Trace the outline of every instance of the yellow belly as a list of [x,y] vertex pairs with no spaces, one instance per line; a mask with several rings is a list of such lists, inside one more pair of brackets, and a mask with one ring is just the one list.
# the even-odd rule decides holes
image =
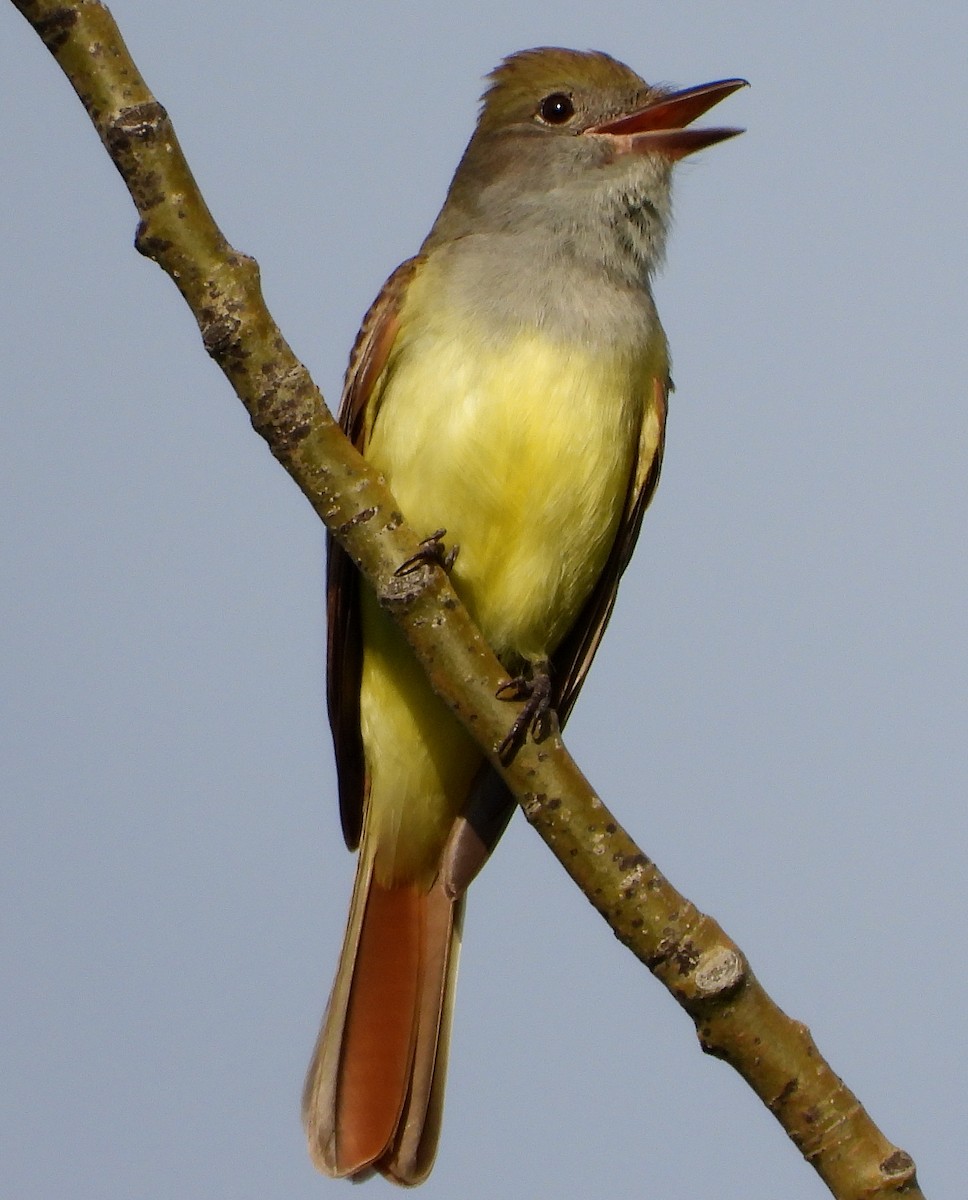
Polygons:
[[[486,348],[460,335],[408,347],[390,360],[365,453],[386,478],[408,521],[423,535],[445,527],[447,543],[460,545],[452,581],[489,642],[510,668],[549,656],[574,622],[602,570],[625,505],[637,445],[648,362],[617,355],[594,355],[584,348],[565,348],[546,336],[531,332]],[[384,879],[432,877],[444,840],[481,760],[481,754],[434,694],[395,628],[367,595],[363,613],[364,653],[361,705],[362,730],[370,782],[369,832],[377,838],[376,870]]]
[[488,640],[499,654],[531,659],[548,655],[572,624],[604,564],[624,505],[637,441],[644,389],[639,372],[618,358],[596,358],[584,349],[569,350],[532,332],[484,354],[456,338],[428,353],[408,355],[391,374],[368,445],[367,457],[383,472],[410,523],[421,533],[447,528],[447,542],[461,547],[452,580]]

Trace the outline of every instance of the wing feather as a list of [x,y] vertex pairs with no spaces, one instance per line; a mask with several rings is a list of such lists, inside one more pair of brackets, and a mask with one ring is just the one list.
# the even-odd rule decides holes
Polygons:
[[640,530],[644,513],[657,487],[663,457],[668,397],[671,386],[668,377],[652,379],[652,395],[645,405],[640,431],[638,451],[623,515],[609,556],[593,591],[572,628],[550,658],[553,689],[553,705],[563,726],[571,711],[614,608],[618,585],[632,555]]
[[[360,840],[367,781],[360,724],[360,692],[362,661],[362,645],[358,601],[360,577],[353,563],[331,535],[327,534],[327,703],[337,765],[341,820],[344,837],[350,849],[356,849]],[[364,453],[375,414],[374,391],[382,374],[399,327],[399,313],[402,296],[420,260],[415,257],[405,262],[390,275],[365,317],[350,356],[338,416],[339,423],[356,448]]]

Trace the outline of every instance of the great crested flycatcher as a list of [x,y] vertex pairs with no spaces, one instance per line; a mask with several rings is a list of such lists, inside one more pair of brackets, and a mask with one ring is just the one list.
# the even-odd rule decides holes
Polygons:
[[[669,385],[668,348],[649,286],[662,257],[670,215],[670,175],[675,161],[741,131],[687,127],[745,81],[732,79],[674,92],[650,86],[626,66],[601,53],[542,48],[511,55],[490,75],[479,120],[433,228],[418,254],[393,272],[365,319],[350,360],[340,410],[341,424],[368,461],[383,474],[411,525],[426,532],[443,528],[458,550],[452,582],[492,648],[512,674],[530,678],[564,721],[571,708],[612,610],[615,593],[659,477]],[[359,859],[341,960],[305,1087],[303,1109],[312,1160],[330,1175],[358,1177],[375,1170],[400,1184],[419,1184],[431,1170],[439,1136],[464,889],[502,828],[510,806],[481,752],[434,693],[397,629],[334,543],[329,556],[329,708],[338,764],[343,830]]]

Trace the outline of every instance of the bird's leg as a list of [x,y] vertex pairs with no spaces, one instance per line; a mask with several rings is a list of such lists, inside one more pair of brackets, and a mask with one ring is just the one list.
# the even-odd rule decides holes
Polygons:
[[405,576],[414,572],[422,565],[438,565],[447,573],[451,571],[460,549],[457,543],[446,551],[442,539],[447,530],[439,529],[420,543],[417,552],[401,564],[394,572],[395,576]]
[[549,723],[556,718],[551,704],[552,688],[548,661],[542,660],[531,664],[528,673],[515,676],[500,686],[496,694],[499,699],[511,700],[526,699],[526,703],[513,722],[507,734],[498,747],[498,754],[502,761],[508,760],[529,731],[536,740],[548,732]]

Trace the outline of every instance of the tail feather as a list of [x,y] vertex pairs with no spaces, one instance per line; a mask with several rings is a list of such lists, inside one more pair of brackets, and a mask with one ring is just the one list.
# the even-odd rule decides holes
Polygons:
[[439,1135],[462,902],[454,905],[438,884],[428,892],[413,885],[385,887],[375,878],[367,855],[360,859],[340,965],[304,1088],[303,1113],[312,1159],[320,1169],[336,1177],[366,1175],[372,1168],[403,1185],[422,1182],[432,1166]]
[[453,902],[439,885],[426,895],[427,905],[424,915],[424,938],[425,958],[422,964],[421,991],[418,1004],[412,1075],[404,1107],[392,1146],[376,1166],[382,1174],[398,1183],[413,1185],[424,1181],[432,1168],[440,1135],[452,1013],[459,954],[464,899]]

